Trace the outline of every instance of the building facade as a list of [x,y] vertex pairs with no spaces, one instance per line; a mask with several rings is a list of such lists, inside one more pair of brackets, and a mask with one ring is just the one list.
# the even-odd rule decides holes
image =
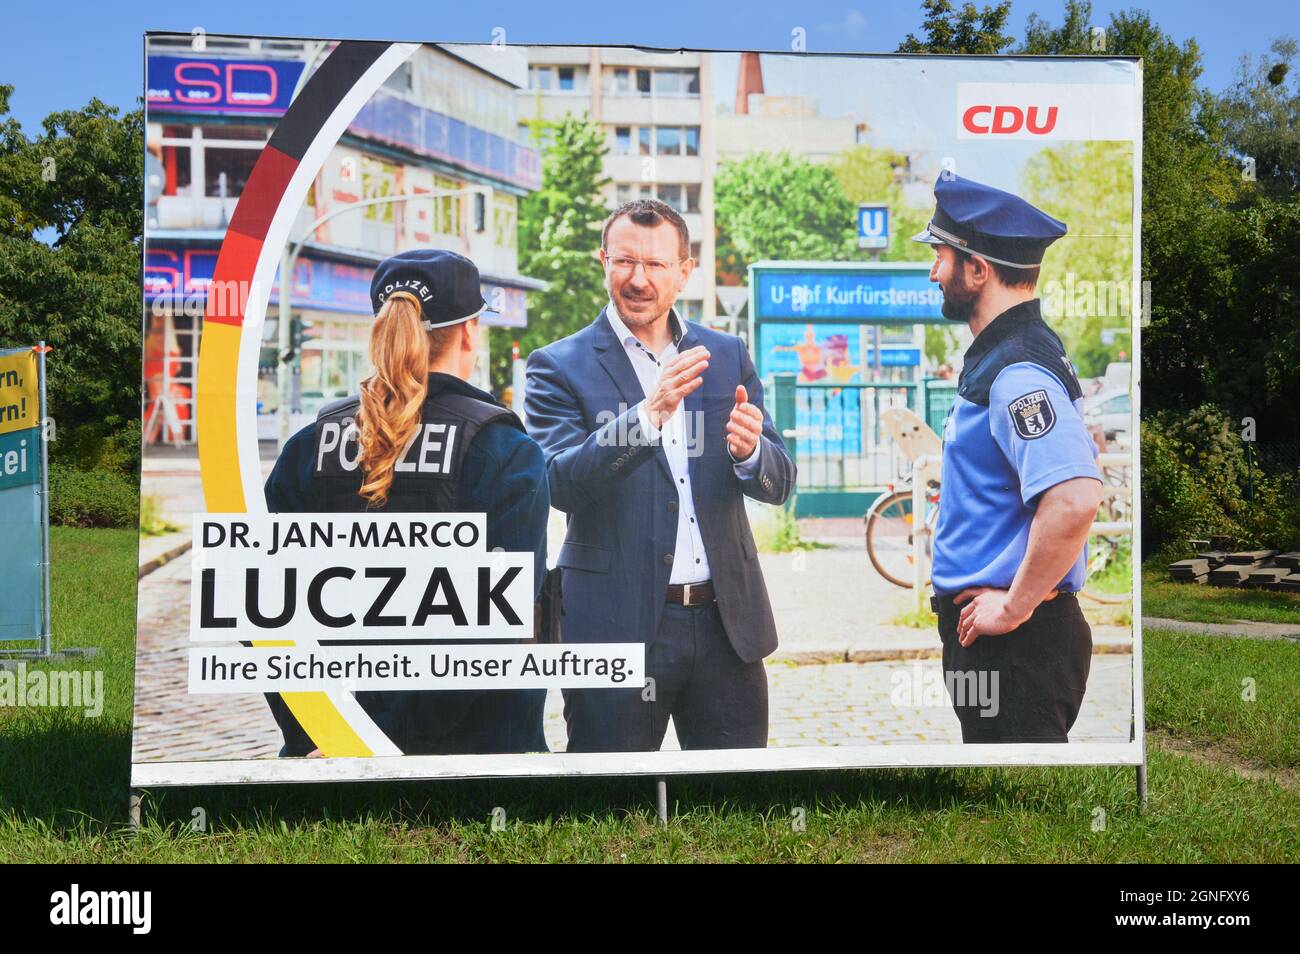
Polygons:
[[659,198],[681,212],[690,231],[696,268],[678,302],[678,311],[689,320],[712,322],[716,316],[713,198],[713,172],[715,165],[714,112],[708,52],[656,53],[625,49],[574,47],[528,47],[528,85],[516,94],[520,142],[528,142],[528,119],[560,120],[567,114],[586,114],[604,129],[608,150],[604,165],[606,203],[610,209],[637,197]]
[[[518,274],[517,231],[519,200],[541,184],[538,152],[517,139],[516,92],[528,79],[523,52],[508,49],[486,57],[480,48],[424,45],[374,94],[327,157],[291,229],[291,245],[299,251],[290,282],[293,357],[289,382],[282,388],[277,318],[280,282],[272,290],[259,368],[259,437],[276,439],[282,401],[287,399],[292,429],[312,419],[322,403],[354,392],[370,370],[366,345],[372,320],[368,290],[374,266],[390,254],[414,247],[441,247],[467,255],[479,266],[486,300],[499,313],[482,324],[522,328],[527,322],[527,292],[545,285]],[[208,37],[201,51],[186,37],[150,37],[147,84],[145,339],[145,442],[192,443],[195,438],[194,388],[206,293],[226,229],[254,163],[296,91],[329,52],[328,43]],[[488,334],[483,333],[477,383],[486,387]]]

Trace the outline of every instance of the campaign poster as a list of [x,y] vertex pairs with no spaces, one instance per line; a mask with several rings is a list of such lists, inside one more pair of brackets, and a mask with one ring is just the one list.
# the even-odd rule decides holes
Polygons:
[[0,350],[0,557],[3,561],[6,595],[0,606],[0,650],[36,650],[47,631],[45,605],[46,582],[45,575],[46,556],[42,445],[44,440],[41,406],[40,358],[35,348]]
[[[364,41],[174,35],[147,35],[142,494],[159,515],[139,588],[132,784],[141,787],[202,783],[568,774],[657,774],[913,765],[1142,763],[1142,690],[1132,534],[1139,525],[1136,421],[1098,420],[1090,408],[1119,389],[1137,398],[1141,71],[1135,59],[840,55]],[[1102,484],[1097,527],[1032,615],[1072,641],[980,636],[990,656],[963,668],[953,641],[952,581],[1006,573],[1052,480],[1031,491],[1019,464]],[[990,335],[962,315],[961,256],[997,258],[1022,277],[1018,314]],[[1010,377],[978,387],[982,355],[1015,325],[1057,339],[1051,365],[1006,361],[1024,390],[997,404]],[[942,448],[943,469],[914,515],[908,502],[916,447]],[[1007,722],[1028,709],[1051,709],[1051,727]],[[1005,470],[985,500],[979,468]]]

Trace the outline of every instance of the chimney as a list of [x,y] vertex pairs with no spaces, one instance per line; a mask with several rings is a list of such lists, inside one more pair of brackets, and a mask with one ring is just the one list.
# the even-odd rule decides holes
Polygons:
[[743,52],[741,56],[737,80],[735,110],[735,115],[748,115],[749,95],[755,93],[760,94],[764,93],[760,56],[758,52]]

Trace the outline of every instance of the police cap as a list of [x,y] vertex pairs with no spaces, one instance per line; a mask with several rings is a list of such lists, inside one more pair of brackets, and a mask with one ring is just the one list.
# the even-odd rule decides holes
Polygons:
[[410,249],[386,259],[375,269],[370,288],[371,303],[376,315],[391,295],[403,293],[415,299],[420,305],[426,329],[455,325],[490,312],[482,294],[479,271],[471,260],[454,252],[438,249]]
[[1066,234],[1068,226],[1013,194],[944,171],[935,184],[936,208],[931,223],[912,240],[933,245],[944,244],[1002,265],[1018,268],[1033,268],[1040,265],[1049,245]]

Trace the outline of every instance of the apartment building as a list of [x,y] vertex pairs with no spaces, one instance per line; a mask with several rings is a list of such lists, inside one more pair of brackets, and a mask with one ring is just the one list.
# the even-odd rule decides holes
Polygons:
[[536,117],[555,121],[570,113],[585,114],[604,128],[608,149],[603,172],[611,180],[604,193],[609,209],[637,197],[654,197],[666,202],[683,214],[689,228],[696,268],[677,304],[681,314],[689,320],[711,323],[716,315],[714,235],[713,224],[714,114],[709,54],[696,52],[662,53],[623,49],[575,47],[528,47],[528,85],[516,94],[520,142],[529,142],[526,121]]

